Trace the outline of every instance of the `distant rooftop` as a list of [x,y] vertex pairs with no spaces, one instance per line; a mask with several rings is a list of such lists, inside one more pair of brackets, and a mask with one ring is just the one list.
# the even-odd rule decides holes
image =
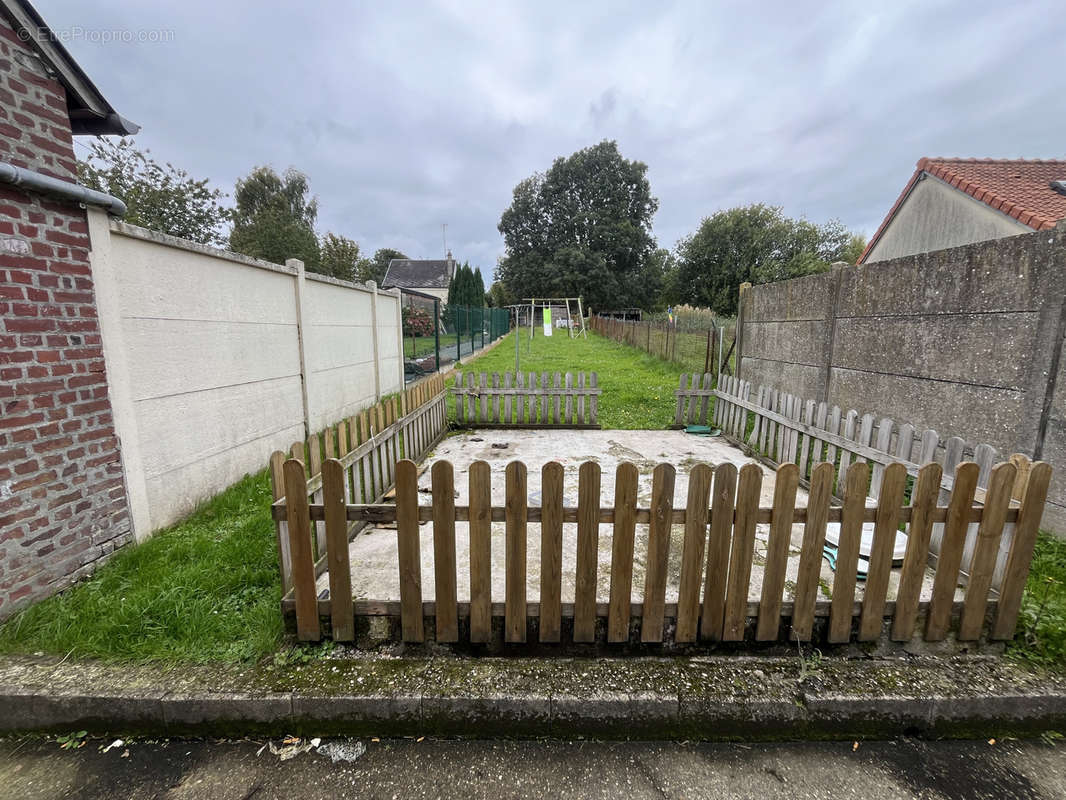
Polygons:
[[382,284],[382,288],[439,289],[447,289],[455,268],[456,261],[450,259],[434,260],[391,259]]
[[927,173],[1035,230],[1054,228],[1058,220],[1066,218],[1066,195],[1056,187],[1058,183],[1066,180],[1066,160],[922,158],[917,163],[915,172],[867,246],[859,262],[864,261],[922,174]]

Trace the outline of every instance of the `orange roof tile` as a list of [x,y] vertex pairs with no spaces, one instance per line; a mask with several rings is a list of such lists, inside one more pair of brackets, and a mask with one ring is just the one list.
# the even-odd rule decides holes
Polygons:
[[890,222],[923,172],[930,174],[993,208],[1001,211],[1035,230],[1053,228],[1058,220],[1066,218],[1066,196],[1055,191],[1050,185],[1051,181],[1066,180],[1066,160],[921,158],[917,163],[915,172],[871,239],[859,260],[863,262]]

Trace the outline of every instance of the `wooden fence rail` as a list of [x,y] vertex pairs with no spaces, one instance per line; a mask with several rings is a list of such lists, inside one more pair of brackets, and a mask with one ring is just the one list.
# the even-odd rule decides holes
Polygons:
[[[864,460],[849,464],[843,480],[843,506],[832,506],[834,466],[826,461],[813,466],[807,507],[795,506],[800,469],[794,462],[777,467],[773,506],[759,507],[764,469],[756,464],[695,465],[690,473],[687,503],[674,508],[675,467],[663,463],[654,468],[649,507],[638,507],[638,468],[629,462],[618,465],[612,505],[601,504],[599,464],[590,461],[580,465],[577,507],[564,505],[562,465],[544,464],[540,506],[528,505],[526,464],[516,461],[506,465],[504,505],[493,505],[489,464],[475,461],[467,473],[469,505],[456,505],[454,467],[443,460],[432,467],[431,505],[419,505],[418,468],[413,460],[396,462],[396,505],[352,504],[343,479],[346,461],[329,458],[323,468],[322,500],[308,505],[304,464],[291,458],[283,466],[288,497],[273,504],[273,518],[287,522],[296,579],[294,596],[283,600],[283,608],[296,616],[298,638],[313,641],[321,636],[320,617],[328,617],[334,639],[351,639],[356,616],[399,615],[404,642],[424,642],[428,617],[437,642],[490,641],[493,617],[501,617],[505,642],[524,642],[533,630],[541,642],[560,642],[566,618],[573,642],[594,642],[598,626],[607,642],[628,642],[636,624],[641,643],[673,641],[811,640],[819,617],[828,642],[875,641],[889,623],[891,638],[906,642],[919,628],[925,641],[943,640],[953,626],[958,640],[1012,638],[1052,469],[1043,462],[1033,463],[1020,505],[1009,503],[1018,468],[1009,462],[993,466],[983,505],[973,502],[980,466],[969,461],[956,466],[954,487],[944,505],[939,502],[942,466],[934,463],[920,467],[909,504],[903,500],[908,468],[903,462],[885,463],[877,506],[866,507],[871,468]],[[352,601],[347,527],[351,522],[396,522],[400,599]],[[827,524],[840,524],[840,549],[830,601],[816,600]],[[574,587],[574,602],[561,602],[563,524],[577,523]],[[330,590],[327,598],[318,599],[314,578],[312,526],[324,521]],[[961,554],[969,525],[980,530],[964,601],[954,601],[961,560],[945,556],[948,550]],[[491,523],[504,523],[504,597],[491,595]],[[596,596],[600,528],[612,525],[609,600],[601,603]],[[527,601],[528,524],[539,525],[540,571],[539,602]],[[944,551],[936,566],[929,599],[920,599],[928,547],[934,524],[944,525]],[[432,523],[435,601],[422,600],[422,523]],[[770,524],[759,601],[749,602],[757,524]],[[784,599],[786,567],[793,524],[804,525],[797,580],[792,600]],[[992,569],[1004,527],[1014,525],[1006,572],[997,599],[990,598]],[[888,598],[893,539],[901,523],[910,535],[895,597]],[[876,526],[862,600],[856,601],[856,575],[863,524]],[[456,523],[468,523],[470,564],[456,563]],[[680,556],[678,602],[666,603],[669,564]],[[632,602],[635,557],[644,557],[643,601]],[[470,600],[457,601],[458,569],[470,571]],[[648,525],[646,553],[634,553],[636,525]],[[684,526],[681,539],[671,539],[672,526]]]
[[[676,392],[675,424],[710,424],[720,427],[728,440],[745,446],[771,464],[794,463],[799,467],[801,485],[808,485],[815,464],[824,461],[834,465],[833,495],[839,496],[850,464],[870,462],[872,468],[868,489],[869,500],[876,501],[882,491],[887,464],[901,462],[910,476],[915,478],[924,464],[939,463],[943,470],[938,494],[941,502],[946,502],[955,482],[959,465],[968,457],[978,465],[976,500],[983,501],[990,485],[993,465],[999,459],[996,450],[987,444],[970,445],[957,436],[944,439],[934,430],[917,431],[912,424],[901,424],[889,418],[842,409],[763,386],[753,387],[751,383],[725,375],[719,376],[717,388],[712,389],[711,375],[683,374]],[[1008,526],[995,561],[991,584],[997,590],[1004,579],[1014,526]],[[968,580],[979,537],[978,525],[971,525],[960,554],[963,581]],[[1020,500],[1029,474],[1029,460],[1017,453],[1009,458],[1016,468],[1016,481],[1011,491],[1014,502]],[[932,529],[929,553],[931,560],[944,556],[944,526],[938,523]],[[708,412],[708,399],[715,398],[712,413]]]
[[[402,458],[422,460],[441,438],[446,426],[446,408],[443,378],[438,375],[426,379],[408,389],[340,422],[302,442],[293,443],[288,453],[276,450],[269,459],[274,503],[284,503],[293,493],[287,482],[286,459],[308,465],[303,480],[303,500],[312,504],[322,504],[328,478],[323,464],[335,459],[341,466],[340,477],[348,502],[372,504],[381,502],[395,483],[395,463]],[[295,585],[294,565],[297,560],[287,518],[275,518],[275,523],[284,596],[289,597]],[[323,517],[310,523],[311,539],[308,552],[314,561],[313,576],[321,575],[327,568],[329,526]],[[367,523],[355,520],[347,532],[346,542]],[[298,537],[302,549],[304,537]]]
[[575,380],[573,373],[504,373],[480,374],[457,372],[453,389],[456,403],[456,419],[459,425],[481,426],[598,429],[598,399],[601,392],[596,372],[578,373]]

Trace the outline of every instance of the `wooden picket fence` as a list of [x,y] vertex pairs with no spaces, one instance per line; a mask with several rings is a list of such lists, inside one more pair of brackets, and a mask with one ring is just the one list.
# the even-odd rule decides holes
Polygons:
[[494,427],[563,428],[598,429],[598,399],[601,392],[596,372],[578,373],[576,377],[571,373],[504,373],[480,374],[456,372],[454,387],[457,423],[462,426]]
[[[795,462],[778,466],[772,507],[759,507],[764,470],[758,464],[692,467],[686,505],[674,507],[675,467],[663,463],[654,468],[650,506],[638,507],[638,468],[629,462],[618,465],[613,503],[601,504],[600,465],[591,461],[580,465],[577,507],[564,505],[564,469],[557,461],[543,465],[541,506],[528,505],[526,464],[516,461],[506,465],[504,505],[493,505],[490,464],[476,461],[468,469],[469,504],[456,506],[454,466],[442,460],[431,467],[431,504],[420,506],[417,463],[406,458],[396,463],[396,505],[350,503],[343,459],[328,459],[323,466],[323,500],[308,505],[303,462],[290,458],[283,466],[288,496],[273,504],[274,520],[287,522],[294,560],[295,591],[283,601],[283,610],[295,614],[298,639],[318,640],[326,617],[334,640],[351,640],[357,616],[399,616],[404,642],[424,642],[429,619],[435,641],[484,643],[493,639],[493,618],[501,618],[504,642],[524,643],[533,631],[541,643],[563,642],[565,631],[573,642],[629,642],[638,628],[641,643],[712,641],[809,641],[818,633],[832,643],[877,640],[888,620],[892,640],[908,641],[918,629],[926,641],[942,640],[953,627],[959,641],[1012,638],[1051,474],[1048,464],[1033,463],[1020,505],[1010,504],[1017,471],[1012,462],[994,466],[983,503],[974,503],[979,465],[959,463],[947,504],[938,503],[943,467],[935,463],[920,467],[909,505],[904,498],[909,466],[901,462],[885,463],[877,507],[866,507],[871,465],[861,460],[849,465],[843,478],[843,507],[833,505],[835,466],[824,461],[812,467],[807,507],[795,506],[801,470]],[[352,601],[348,527],[359,522],[396,523],[400,599]],[[827,523],[840,522],[840,548],[831,601],[816,600]],[[561,602],[563,524],[577,523],[574,603]],[[505,585],[503,598],[491,596],[491,524],[505,524]],[[598,602],[596,594],[600,525],[612,525],[609,602]],[[528,524],[540,525],[540,602],[527,601]],[[468,525],[470,600],[457,601],[456,522]],[[760,600],[749,603],[756,525],[770,524]],[[324,521],[329,598],[318,599],[312,550],[314,525]],[[934,524],[944,525],[944,544],[936,568],[930,600],[920,600],[928,545]],[[980,529],[964,602],[954,601],[963,543],[971,523]],[[635,530],[638,524],[649,526],[642,602],[632,602]],[[431,522],[436,600],[423,602],[421,523]],[[1015,525],[1006,572],[997,600],[990,598],[992,570],[1004,525]],[[665,602],[672,526],[683,526],[677,603]],[[871,521],[876,527],[863,598],[856,603],[856,575],[862,526]],[[899,524],[907,526],[908,546],[896,597],[887,598],[893,543]],[[797,582],[791,602],[783,597],[793,525],[804,525]]]
[[[296,493],[298,502],[322,504],[325,494],[323,463],[339,464],[341,485],[348,502],[372,504],[382,502],[395,483],[395,464],[402,458],[422,460],[441,439],[446,428],[446,399],[443,376],[434,375],[393,396],[314,435],[305,442],[294,442],[288,453],[276,450],[269,459],[274,503],[285,505]],[[299,569],[305,569],[310,558],[314,577],[327,570],[327,529],[320,518],[312,526],[314,536],[292,536],[286,519],[274,516],[284,597],[291,600]],[[304,475],[299,491],[295,483],[289,484],[286,462],[300,463]],[[345,530],[345,546],[365,526],[366,522],[356,521]]]
[[[719,376],[717,388],[711,388],[713,375],[683,374],[678,384],[675,423],[710,424],[720,428],[728,440],[745,446],[772,465],[792,462],[798,466],[802,485],[807,485],[815,464],[825,461],[835,466],[834,496],[838,496],[850,464],[870,461],[872,468],[868,496],[875,501],[881,493],[887,464],[901,462],[910,476],[916,477],[924,464],[939,463],[942,468],[940,500],[946,502],[957,478],[957,470],[967,457],[978,465],[976,498],[982,502],[990,484],[998,452],[988,444],[970,445],[957,436],[944,439],[932,428],[918,433],[913,425],[831,406],[764,386],[753,387],[751,383],[726,375]],[[1004,579],[1014,528],[1008,525],[996,560],[991,583],[997,590]],[[1008,457],[1016,469],[1016,482],[1012,489],[1013,501],[1020,501],[1030,472],[1030,459],[1019,453]],[[970,527],[961,555],[963,581],[968,580],[979,535],[977,525]],[[933,561],[943,556],[944,526],[934,525],[928,554]],[[713,397],[716,402],[709,416],[708,401]]]

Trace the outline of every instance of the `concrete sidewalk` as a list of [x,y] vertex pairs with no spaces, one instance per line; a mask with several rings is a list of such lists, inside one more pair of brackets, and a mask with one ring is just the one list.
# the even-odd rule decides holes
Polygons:
[[362,656],[319,659],[308,664],[235,668],[183,666],[179,668],[66,662],[51,658],[4,658],[0,663],[0,732],[71,731],[150,734],[155,736],[276,734],[475,737],[729,740],[890,738],[904,734],[934,737],[1024,735],[1066,728],[1066,678],[1044,678],[1006,660],[980,657],[858,659],[826,658],[801,664],[799,658],[731,656],[587,659]]

